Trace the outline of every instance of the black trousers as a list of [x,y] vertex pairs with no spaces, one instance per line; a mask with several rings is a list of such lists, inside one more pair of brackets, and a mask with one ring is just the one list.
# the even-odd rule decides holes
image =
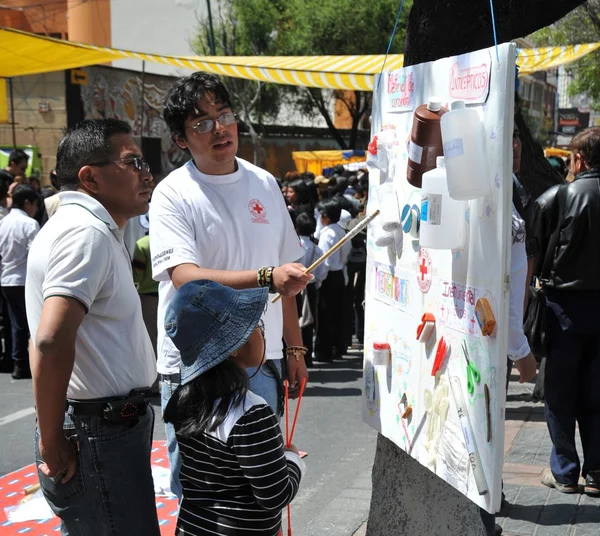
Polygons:
[[2,287],[2,294],[7,306],[11,326],[12,344],[12,351],[11,353],[14,366],[23,369],[29,369],[29,361],[28,346],[30,335],[26,316],[25,295],[25,286],[15,286],[13,287]]
[[364,343],[364,308],[366,273],[366,263],[359,263],[347,262],[347,269],[349,281],[346,289],[347,309],[346,326],[347,334],[349,331],[349,346],[352,340],[351,335],[355,334],[360,344]]
[[13,366],[12,363],[12,338],[11,327],[8,310],[7,303],[3,296],[0,287],[0,338],[3,342],[4,351],[0,346],[0,370],[7,371],[12,371]]
[[345,317],[344,307],[345,285],[343,270],[330,272],[319,289],[316,346],[316,354],[321,361],[329,361],[334,358],[340,358],[345,347],[344,321]]

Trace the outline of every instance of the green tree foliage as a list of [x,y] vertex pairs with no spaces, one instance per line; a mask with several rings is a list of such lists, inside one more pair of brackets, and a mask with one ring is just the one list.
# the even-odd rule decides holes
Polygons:
[[[353,0],[221,0],[213,19],[217,55],[270,55],[274,56],[305,55],[356,55],[385,54],[401,0],[372,0],[366,3]],[[289,87],[229,78],[225,80],[246,125],[253,121],[260,124],[262,117],[275,114],[283,102],[293,105],[304,115],[311,117],[322,115],[341,148],[355,147],[358,128],[363,118],[370,113],[371,93],[349,92]],[[352,119],[350,139],[346,141],[335,127],[335,119],[332,115],[333,105],[336,99],[346,106]],[[406,21],[413,0],[406,0],[402,17],[390,53],[402,53],[406,36]],[[195,52],[202,55],[210,54],[208,20],[200,20],[197,38],[194,43]]]
[[[596,42],[600,41],[600,0],[589,0],[554,24],[536,32],[531,37],[537,46],[552,46]],[[588,95],[594,107],[600,110],[600,53],[595,52],[586,56],[577,62],[566,67],[567,71],[573,76],[573,80],[568,89],[569,95],[574,96],[580,94]]]

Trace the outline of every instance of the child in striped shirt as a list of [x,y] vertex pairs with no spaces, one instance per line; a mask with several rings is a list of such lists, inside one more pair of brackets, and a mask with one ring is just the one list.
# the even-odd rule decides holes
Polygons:
[[295,498],[305,466],[295,447],[285,448],[277,418],[263,399],[247,389],[247,376],[244,369],[261,365],[265,355],[264,331],[260,319],[267,304],[268,292],[266,288],[235,290],[211,281],[194,281],[179,287],[168,309],[164,327],[181,353],[181,382],[165,409],[164,420],[174,424],[182,460],[180,475],[183,493],[175,535],[247,535],[276,536],[280,530],[282,509]]

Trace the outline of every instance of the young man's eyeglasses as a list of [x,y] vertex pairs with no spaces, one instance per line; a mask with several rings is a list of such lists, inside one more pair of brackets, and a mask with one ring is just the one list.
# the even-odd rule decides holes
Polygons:
[[132,165],[136,170],[141,171],[150,172],[150,165],[141,157],[133,157],[115,161],[108,160],[104,161],[94,162],[86,165],[93,166],[104,166],[112,164],[121,164]]
[[232,112],[228,112],[223,114],[216,119],[207,119],[199,122],[192,127],[194,130],[200,134],[204,134],[212,131],[217,121],[223,126],[229,126],[237,122],[236,114]]

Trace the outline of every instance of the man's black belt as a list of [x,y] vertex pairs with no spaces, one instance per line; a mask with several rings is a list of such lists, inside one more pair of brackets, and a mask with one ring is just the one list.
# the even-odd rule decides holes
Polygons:
[[72,415],[101,417],[107,420],[116,422],[136,419],[142,416],[146,413],[151,388],[133,389],[128,396],[122,397],[114,397],[98,399],[92,399],[88,401],[66,400],[66,411]]

